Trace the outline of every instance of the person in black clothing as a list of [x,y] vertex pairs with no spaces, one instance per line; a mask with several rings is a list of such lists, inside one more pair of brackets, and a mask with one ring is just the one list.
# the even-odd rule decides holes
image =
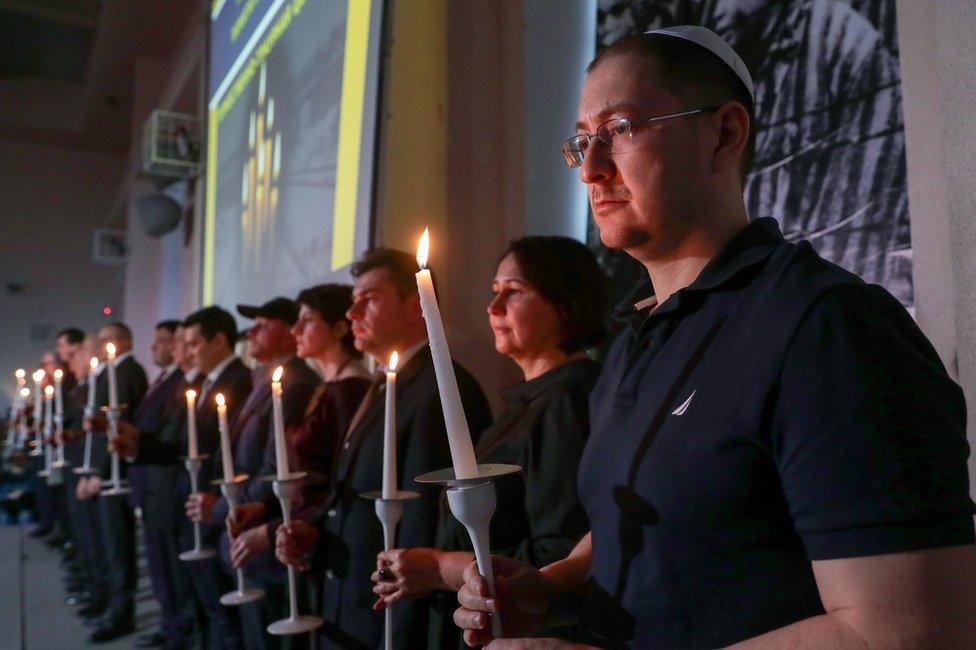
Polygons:
[[[384,614],[372,610],[371,576],[377,554],[383,547],[381,528],[372,503],[358,495],[381,488],[384,400],[380,398],[382,375],[376,376],[339,447],[329,495],[311,522],[294,521],[289,529],[278,527],[275,553],[283,562],[302,567],[304,553],[315,549],[315,577],[322,579],[319,607],[326,623],[317,634],[320,648],[374,648],[381,642]],[[408,253],[387,249],[373,249],[351,268],[356,280],[352,305],[347,313],[358,349],[384,361],[396,350],[402,361],[397,377],[397,471],[402,485],[411,485],[413,477],[451,464],[443,417],[414,276],[416,262]],[[398,531],[398,545],[406,547],[433,546],[438,517],[440,489],[430,486],[420,486],[421,498],[406,503]],[[418,599],[395,604],[396,629],[394,636],[398,647],[415,648],[426,645],[429,599]],[[461,398],[471,430],[483,431],[491,420],[487,400],[474,378],[463,368],[455,364]]]
[[590,399],[591,433],[580,466],[578,489],[592,529],[565,560],[538,569],[508,558],[495,558],[496,593],[490,599],[474,566],[468,566],[454,619],[471,645],[491,642],[489,613],[500,613],[505,636],[528,636],[559,620],[575,619],[597,636],[600,647],[976,647],[976,550],[968,481],[964,399],[929,342],[894,296],[821,259],[808,243],[788,243],[773,219],[749,220],[741,190],[754,150],[752,82],[743,61],[721,37],[703,27],[681,26],[625,38],[597,55],[584,80],[576,134],[562,145],[564,158],[586,184],[603,244],[625,251],[645,266],[648,277],[616,312],[627,324],[611,348]]
[[[581,243],[564,237],[527,237],[513,242],[502,256],[492,286],[494,297],[487,309],[497,351],[518,363],[525,380],[500,393],[508,408],[492,426],[481,434],[476,451],[479,463],[501,463],[521,465],[523,472],[496,480],[497,505],[491,524],[492,551],[540,567],[564,558],[590,527],[576,493],[577,470],[589,430],[588,397],[600,367],[588,357],[584,349],[596,345],[604,334],[603,317],[607,304],[607,282],[592,253]],[[404,548],[379,553],[373,579],[379,607],[436,591],[428,648],[455,648],[462,644],[461,633],[452,620],[463,571],[474,559],[468,533],[444,505],[435,548]]]

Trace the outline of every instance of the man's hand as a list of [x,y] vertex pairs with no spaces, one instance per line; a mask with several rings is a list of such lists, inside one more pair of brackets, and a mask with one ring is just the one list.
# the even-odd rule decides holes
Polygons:
[[88,477],[80,477],[75,487],[75,496],[79,501],[88,500],[87,485]]
[[107,430],[108,425],[106,416],[100,412],[96,412],[93,416],[84,418],[83,423],[84,427],[91,430],[92,432],[103,433]]
[[414,548],[410,549],[397,549],[380,552],[377,557],[377,570],[370,576],[375,585],[373,590],[379,597],[374,606],[375,611],[404,598],[414,598],[424,596],[435,590],[447,588],[441,577],[440,559],[447,553],[431,548]]
[[552,593],[552,585],[537,569],[509,558],[492,556],[496,593],[494,597],[489,595],[486,581],[478,571],[477,564],[473,562],[464,570],[464,584],[458,592],[458,601],[462,606],[454,612],[454,623],[464,631],[464,640],[469,646],[486,645],[492,638],[489,614],[500,615],[505,636],[516,637],[533,635],[544,627],[549,610]]
[[82,500],[89,499],[99,496],[102,488],[102,481],[100,477],[95,474],[84,479],[79,480],[79,488],[82,489]]
[[140,432],[130,423],[121,419],[118,423],[118,435],[107,443],[110,452],[117,452],[122,458],[129,458],[135,456],[138,450],[138,443]]
[[258,502],[253,502],[240,505],[235,508],[231,516],[227,517],[225,524],[229,536],[232,541],[243,532],[248,530],[266,521],[267,513],[267,507],[264,503]]
[[185,506],[186,515],[191,521],[205,523],[211,523],[214,503],[220,498],[215,494],[207,492],[197,492],[190,494]]
[[230,547],[230,556],[232,564],[235,568],[240,568],[253,558],[270,550],[271,544],[268,537],[266,524],[245,531],[239,536],[234,539]]
[[85,435],[85,431],[78,429],[73,429],[69,428],[62,431],[62,436],[65,442],[69,443],[79,439]]
[[278,560],[285,564],[304,570],[305,564],[304,556],[313,549],[318,537],[318,532],[310,523],[300,520],[291,522],[289,528],[283,525],[279,526],[276,535],[276,556]]

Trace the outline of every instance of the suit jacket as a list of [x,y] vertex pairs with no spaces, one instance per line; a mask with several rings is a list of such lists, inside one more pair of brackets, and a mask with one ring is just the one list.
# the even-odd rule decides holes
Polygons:
[[[313,520],[321,532],[315,560],[325,572],[319,605],[327,624],[322,633],[326,647],[375,648],[382,642],[384,614],[372,610],[373,595],[370,574],[375,570],[376,556],[383,548],[382,531],[372,503],[358,495],[381,489],[384,416],[384,399],[381,391],[340,448],[333,479],[333,491]],[[430,349],[424,346],[397,374],[397,459],[399,483],[402,488],[419,491],[421,498],[406,503],[398,529],[396,546],[403,548],[432,546],[435,540],[439,510],[440,487],[414,483],[415,476],[452,465]],[[395,643],[400,648],[425,647],[430,599],[415,599],[394,605]],[[455,364],[459,390],[471,431],[479,432],[491,423],[490,410],[484,394],[474,378],[463,368]]]
[[[118,403],[122,407],[121,419],[131,422],[134,414],[148,388],[148,381],[143,367],[130,354],[115,368]],[[110,474],[110,459],[107,449],[107,441],[105,436],[97,436],[98,444],[93,444],[93,466],[100,467],[102,478],[108,478]],[[96,401],[97,407],[107,407],[109,403],[108,368],[106,367],[98,374],[96,382]],[[96,450],[98,454],[98,462],[96,462]]]
[[[270,469],[265,467],[266,455],[270,450],[272,462],[274,458],[274,441],[270,376],[266,369],[259,369],[253,374],[252,389],[230,430],[235,474],[246,473],[250,478],[240,500],[241,503],[263,500],[271,490],[271,484],[261,478],[276,471],[274,464]],[[300,419],[316,386],[321,383],[320,377],[301,359],[293,357],[284,364],[284,373],[282,379],[282,408],[285,427],[290,427]],[[213,523],[222,523],[228,514],[228,504],[222,495],[214,506],[212,518]],[[222,465],[219,453],[216,464],[218,476],[222,475]]]
[[[183,384],[183,372],[178,367],[166,378],[153,384],[146,393],[133,415],[132,424],[140,433],[140,440],[158,435],[166,420],[167,415],[176,396],[177,391]],[[151,483],[159,481],[167,482],[172,480],[172,474],[168,472],[157,472],[152,465],[136,464],[129,468],[129,479],[132,490],[129,498],[133,507],[143,508],[144,516],[155,514],[145,508],[147,492]]]

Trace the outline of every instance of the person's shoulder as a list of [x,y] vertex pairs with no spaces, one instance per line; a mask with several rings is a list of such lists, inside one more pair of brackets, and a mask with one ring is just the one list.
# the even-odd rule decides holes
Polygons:
[[321,379],[317,373],[302,359],[295,357],[287,362],[284,375],[284,382],[286,386],[306,385],[310,385],[314,386],[321,383]]

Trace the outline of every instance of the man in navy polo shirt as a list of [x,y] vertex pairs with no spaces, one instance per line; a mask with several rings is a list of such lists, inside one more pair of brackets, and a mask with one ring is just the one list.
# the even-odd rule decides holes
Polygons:
[[470,644],[491,640],[488,612],[500,612],[507,637],[530,636],[545,626],[576,621],[594,644],[606,647],[719,647],[741,642],[742,647],[976,647],[976,554],[966,461],[965,408],[961,390],[948,376],[936,353],[899,303],[888,293],[819,258],[808,244],[787,244],[773,219],[748,220],[742,197],[742,182],[752,158],[752,78],[731,47],[708,29],[685,26],[626,38],[601,53],[587,71],[575,136],[562,146],[568,165],[580,168],[604,244],[624,250],[647,267],[649,279],[617,313],[631,325],[616,339],[591,398],[591,434],[580,471],[579,492],[593,527],[568,558],[539,570],[496,557],[496,596],[490,599],[474,564],[468,568],[455,619]]

